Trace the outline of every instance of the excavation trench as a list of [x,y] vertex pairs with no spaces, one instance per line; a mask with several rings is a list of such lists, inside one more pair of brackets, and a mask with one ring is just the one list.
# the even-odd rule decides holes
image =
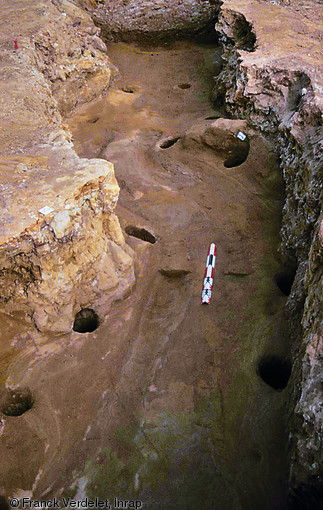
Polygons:
[[[284,508],[288,470],[286,456],[285,401],[288,384],[290,349],[284,307],[295,274],[282,268],[276,254],[283,196],[279,170],[265,141],[244,123],[234,124],[211,106],[210,97],[219,63],[214,60],[219,50],[213,46],[179,42],[166,46],[142,47],[118,43],[108,45],[108,55],[121,72],[106,95],[76,109],[68,120],[78,156],[113,161],[120,190],[117,212],[127,242],[135,252],[136,285],[126,299],[115,301],[106,313],[92,304],[71,313],[71,332],[65,336],[41,334],[21,320],[17,333],[14,317],[8,318],[7,337],[14,340],[16,355],[7,373],[1,373],[0,386],[19,387],[23,379],[31,390],[23,402],[4,401],[1,411],[5,424],[2,437],[16,454],[2,453],[2,478],[8,496],[34,486],[33,498],[70,494],[77,482],[79,496],[86,485],[88,496],[141,500],[147,509],[168,508],[239,510]],[[211,242],[218,246],[211,303],[205,307],[200,304],[207,252]],[[248,143],[241,144],[240,131],[248,135]],[[100,276],[93,273],[93,286]],[[278,379],[274,376],[276,368],[281,371]]]
[[[98,414],[89,427],[89,438],[98,434],[110,440],[93,440],[86,456],[94,458],[97,451],[103,451],[100,462],[110,463],[114,451],[114,469],[126,461],[125,470],[115,486],[108,478],[104,481],[107,497],[135,494],[131,480],[136,479],[136,495],[150,508],[176,508],[195,508],[203,498],[203,509],[268,509],[284,507],[287,472],[284,393],[290,369],[283,361],[290,353],[283,308],[292,277],[278,277],[280,268],[276,253],[279,237],[280,215],[283,198],[279,171],[264,140],[252,131],[248,143],[229,142],[227,154],[204,144],[200,135],[185,134],[194,126],[210,126],[222,113],[213,109],[210,98],[216,64],[215,47],[179,42],[167,47],[140,47],[117,43],[108,45],[108,54],[122,74],[106,96],[76,110],[69,120],[77,153],[83,157],[102,157],[113,162],[121,188],[117,211],[121,224],[136,255],[137,287],[130,299],[138,329],[128,332],[129,347],[126,364],[114,383],[118,404],[106,396]],[[217,243],[217,255],[211,304],[202,308],[200,301],[207,252],[210,242]],[[234,137],[229,119],[221,136]],[[259,363],[271,350],[280,354]],[[95,475],[93,483],[88,485],[88,493],[95,495]],[[157,244],[150,230],[159,234]],[[130,305],[122,303],[123,312]],[[275,376],[277,366],[281,373]]]

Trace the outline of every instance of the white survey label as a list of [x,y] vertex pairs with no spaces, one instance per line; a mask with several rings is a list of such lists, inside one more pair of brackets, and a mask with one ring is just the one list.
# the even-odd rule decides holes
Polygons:
[[54,209],[52,209],[52,208],[48,206],[44,206],[44,207],[38,210],[38,212],[42,214],[42,215],[46,215],[54,211]]

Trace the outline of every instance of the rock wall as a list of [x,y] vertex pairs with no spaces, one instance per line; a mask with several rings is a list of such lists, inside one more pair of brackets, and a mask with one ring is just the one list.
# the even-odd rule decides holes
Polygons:
[[[323,242],[322,187],[323,154],[322,139],[322,77],[318,75],[317,66],[320,59],[318,32],[319,7],[314,2],[309,6],[297,1],[291,5],[268,2],[224,0],[216,28],[223,47],[222,68],[215,80],[214,101],[223,105],[232,116],[248,119],[274,146],[280,162],[285,184],[286,199],[282,215],[281,243],[280,252],[282,260],[288,268],[297,268],[296,277],[286,307],[289,315],[290,333],[293,343],[293,369],[290,387],[290,440],[291,464],[290,480],[292,504],[297,508],[313,508],[322,498],[322,447],[323,425],[322,388],[323,358],[322,343],[322,264]],[[307,16],[310,8],[313,17]]]
[[[49,146],[37,151],[37,157],[46,161],[47,168],[30,158],[28,162],[18,164],[19,170],[25,177],[24,196],[20,195],[21,206],[32,209],[34,218],[22,232],[10,237],[0,246],[1,280],[1,302],[7,312],[23,308],[32,318],[40,331],[67,332],[71,330],[75,314],[83,307],[94,307],[102,317],[113,299],[120,299],[134,280],[131,249],[126,246],[118,219],[113,212],[118,198],[119,188],[115,178],[112,164],[102,160],[79,159],[66,141],[64,132],[59,132],[55,141],[50,141]],[[13,186],[8,182],[5,191],[7,197]],[[50,171],[51,179],[45,173]],[[36,187],[37,195],[33,197]],[[42,209],[47,206],[48,212]]]
[[[76,6],[64,0],[45,0],[30,7],[30,2],[22,0],[5,6],[2,12],[1,41],[2,69],[3,82],[0,90],[1,114],[0,148],[1,152],[0,271],[0,281],[2,309],[8,313],[23,309],[32,319],[39,331],[70,332],[73,325],[74,314],[84,307],[93,307],[102,318],[112,301],[121,298],[134,283],[132,251],[126,244],[117,218],[114,213],[119,191],[112,164],[104,160],[79,159],[74,150],[71,136],[64,124],[63,117],[78,103],[88,101],[100,94],[109,86],[111,76],[115,70],[105,54],[106,49],[89,15]],[[9,39],[12,33],[20,33],[17,50]]]
[[56,18],[51,20],[34,35],[32,40],[35,46],[38,67],[50,84],[54,98],[57,100],[59,111],[64,115],[68,114],[76,104],[87,102],[101,94],[109,85],[111,77],[117,71],[108,59],[106,46],[100,37],[100,28],[95,26],[91,18],[86,12],[75,5],[65,0],[52,1],[61,15],[59,24]]
[[98,2],[86,0],[80,0],[79,4],[89,9],[95,22],[102,28],[102,33],[105,39],[111,41],[115,40],[132,41],[168,42],[172,40],[185,37],[194,38],[203,37],[204,40],[209,38],[214,40],[215,36],[214,29],[214,22],[217,17],[219,6],[218,2],[214,0],[165,0],[161,2],[157,0],[146,0],[139,2],[135,0],[109,0],[102,2]]

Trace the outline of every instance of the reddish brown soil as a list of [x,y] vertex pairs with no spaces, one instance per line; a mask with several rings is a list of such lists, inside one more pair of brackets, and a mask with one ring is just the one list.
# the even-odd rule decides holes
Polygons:
[[[232,509],[235,491],[243,493],[242,485],[248,485],[246,500],[250,506],[258,504],[268,490],[271,498],[284,479],[283,460],[279,453],[278,472],[271,471],[270,464],[276,463],[277,452],[267,450],[267,440],[279,450],[283,445],[282,420],[276,416],[282,397],[265,387],[255,373],[258,355],[267,350],[286,355],[288,343],[283,330],[274,332],[269,324],[284,300],[272,281],[273,272],[278,265],[274,258],[273,247],[277,239],[281,195],[277,170],[263,140],[257,136],[252,137],[250,155],[243,165],[230,169],[224,168],[222,159],[211,150],[179,141],[165,150],[157,146],[166,137],[181,137],[192,124],[214,115],[209,99],[212,81],[214,49],[179,43],[172,46],[146,49],[119,44],[110,46],[107,51],[120,70],[120,78],[105,98],[78,110],[70,122],[79,155],[89,157],[103,156],[114,163],[121,190],[117,212],[123,227],[134,225],[144,227],[155,235],[157,242],[151,245],[127,236],[137,255],[138,285],[125,308],[132,307],[137,329],[130,328],[128,339],[131,346],[126,358],[127,362],[116,376],[114,394],[105,397],[105,406],[94,421],[87,438],[103,447],[118,427],[132,421],[139,411],[148,428],[159,424],[163,412],[190,413],[197,410],[199,400],[216,388],[215,406],[222,394],[224,410],[217,426],[222,453],[236,479],[236,485],[226,503]],[[215,281],[211,304],[207,308],[200,305],[201,287],[209,242],[215,242],[218,246]],[[183,270],[183,276],[171,278],[160,274],[159,269]],[[263,411],[256,418],[257,400]],[[243,467],[237,471],[241,450]],[[271,472],[264,479],[263,466]],[[121,309],[115,304],[119,322]],[[254,335],[247,335],[256,324]],[[254,440],[249,437],[251,432],[258,438]],[[220,483],[217,493],[224,490]]]
[[[212,85],[212,48],[179,43],[174,46],[148,49],[117,44],[107,49],[122,74],[105,97],[77,110],[69,120],[78,154],[87,157],[104,157],[113,162],[121,190],[117,212],[123,228],[133,225],[145,228],[156,237],[154,245],[126,235],[136,255],[136,285],[128,298],[113,305],[94,333],[84,334],[73,332],[62,338],[44,338],[26,326],[26,333],[16,335],[16,346],[23,350],[7,374],[11,382],[28,383],[36,400],[33,408],[22,416],[6,418],[1,447],[3,485],[8,495],[22,490],[30,491],[34,482],[34,496],[59,496],[80,476],[87,461],[108,445],[124,460],[131,456],[139,424],[149,448],[157,448],[162,423],[169,428],[172,418],[190,419],[199,432],[187,433],[178,425],[178,435],[185,439],[183,447],[173,449],[174,469],[166,466],[165,477],[154,490],[157,476],[137,495],[158,508],[173,508],[168,501],[171,496],[180,501],[192,477],[205,463],[211,471],[212,488],[203,487],[204,473],[196,474],[199,489],[192,487],[191,503],[199,492],[207,498],[209,492],[222,508],[271,508],[282,499],[285,477],[283,396],[261,381],[256,373],[258,357],[266,351],[286,355],[289,347],[280,310],[285,299],[275,286],[273,275],[279,264],[275,257],[281,204],[280,181],[275,163],[263,140],[257,135],[252,136],[250,153],[245,163],[235,168],[225,168],[221,157],[209,148],[189,144],[184,147],[181,140],[168,149],[158,148],[158,142],[168,136],[181,137],[190,126],[215,114],[208,100]],[[210,306],[200,306],[201,289],[208,246],[213,241],[218,247],[213,293]],[[177,271],[174,277],[161,274],[160,269]],[[182,465],[189,466],[183,480]],[[199,450],[192,454],[194,440]],[[210,414],[204,407],[210,405]]]

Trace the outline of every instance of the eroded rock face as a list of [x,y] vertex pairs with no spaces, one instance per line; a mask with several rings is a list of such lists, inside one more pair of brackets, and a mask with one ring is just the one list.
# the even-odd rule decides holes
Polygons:
[[[9,238],[1,245],[1,300],[9,311],[24,306],[32,316],[39,330],[64,331],[71,331],[74,314],[79,307],[95,303],[99,312],[103,310],[111,300],[111,295],[120,298],[128,285],[133,283],[133,275],[131,250],[126,247],[117,217],[112,213],[117,201],[119,188],[114,176],[113,165],[103,160],[80,160],[71,148],[65,147],[63,141],[63,147],[57,147],[52,143],[47,149],[50,155],[47,169],[41,166],[29,173],[26,165],[26,186],[19,198],[15,196],[21,207],[16,211],[16,215],[23,214],[24,209],[30,211],[24,222],[25,228],[21,234],[16,230],[15,236],[9,236],[12,232],[8,226],[6,234]],[[52,210],[46,214],[38,213],[46,206]],[[36,180],[36,185],[28,185],[28,179]],[[44,148],[42,154],[48,152]],[[47,175],[49,170],[51,178]]]
[[[47,144],[37,148],[35,156],[8,158],[11,169],[10,179],[2,185],[5,207],[2,211],[2,224],[0,256],[1,264],[1,300],[6,310],[25,309],[33,318],[39,330],[71,331],[74,315],[80,306],[96,305],[98,313],[102,313],[113,299],[120,298],[134,281],[131,251],[125,244],[118,220],[113,211],[117,203],[119,188],[114,175],[113,165],[103,160],[85,160],[77,157],[64,131],[60,130],[49,137]],[[22,178],[23,186],[16,185]]]
[[294,342],[294,364],[292,374],[294,389],[290,404],[292,409],[290,422],[291,436],[291,485],[299,501],[307,508],[314,502],[307,497],[312,487],[317,498],[321,481],[323,421],[323,411],[320,403],[322,395],[322,322],[320,302],[322,298],[322,171],[323,159],[322,136],[322,81],[317,72],[317,64],[320,59],[317,34],[319,14],[315,3],[311,4],[312,18],[302,16],[308,7],[299,1],[295,10],[292,5],[226,0],[223,4],[217,28],[223,45],[223,68],[217,77],[214,92],[215,101],[224,103],[228,111],[235,116],[245,117],[274,144],[280,160],[286,187],[286,201],[283,209],[281,255],[287,265],[298,266],[294,283],[286,305],[290,320],[290,332]]
[[190,0],[185,2],[168,0],[159,1],[155,0],[147,0],[143,1],[131,0],[124,1],[120,0],[110,0],[103,2],[97,2],[97,6],[93,8],[89,3],[80,0],[81,5],[87,6],[92,14],[95,21],[102,29],[102,33],[107,40],[139,41],[168,41],[183,37],[198,37],[215,39],[214,24],[219,9],[218,3],[211,0]]
[[[314,46],[312,53],[302,53],[301,58],[296,44],[291,42],[294,36],[293,23],[301,22],[296,15],[278,6],[265,6],[257,13],[257,1],[247,7],[247,3],[235,6],[234,2],[225,2],[221,14],[217,27],[220,31],[224,49],[223,60],[225,66],[216,79],[214,97],[216,101],[224,101],[228,110],[235,115],[246,116],[252,120],[253,124],[273,141],[281,160],[286,186],[286,201],[282,229],[283,242],[282,247],[285,256],[300,259],[306,258],[313,233],[313,227],[319,215],[321,186],[319,169],[322,156],[322,142],[320,138],[321,112],[323,101],[320,84],[317,78],[316,66],[318,55],[316,51],[316,26],[305,26],[302,43]],[[243,27],[249,14],[249,31],[254,31],[258,34],[257,49],[253,50],[245,43]],[[272,26],[275,22],[280,28],[278,40],[272,37]],[[236,26],[242,18],[243,20],[241,31],[230,28],[229,22]],[[284,16],[284,24],[280,21]]]
[[98,314],[103,314],[112,301],[121,297],[134,281],[131,249],[126,246],[118,220],[114,213],[119,191],[112,164],[106,161],[81,159],[75,153],[69,132],[63,124],[62,114],[69,112],[76,103],[88,101],[109,87],[111,67],[106,56],[104,43],[98,38],[99,29],[95,28],[89,15],[71,3],[63,0],[52,3],[45,0],[29,13],[24,1],[6,6],[3,12],[2,39],[8,38],[6,19],[11,21],[12,29],[25,22],[25,36],[18,39],[18,50],[4,46],[2,52],[4,83],[0,91],[2,129],[0,133],[1,161],[0,264],[1,301],[4,311],[24,310],[33,320],[40,331],[71,332],[75,313],[82,307],[95,306]]
[[100,28],[94,26],[92,19],[86,12],[69,2],[56,0],[55,4],[61,16],[59,17],[60,23],[56,19],[48,23],[35,34],[32,39],[35,46],[38,67],[51,84],[52,92],[58,103],[59,111],[65,116],[77,104],[87,102],[96,97],[109,86],[112,71],[116,71],[105,54],[107,50],[105,44],[100,38]]

